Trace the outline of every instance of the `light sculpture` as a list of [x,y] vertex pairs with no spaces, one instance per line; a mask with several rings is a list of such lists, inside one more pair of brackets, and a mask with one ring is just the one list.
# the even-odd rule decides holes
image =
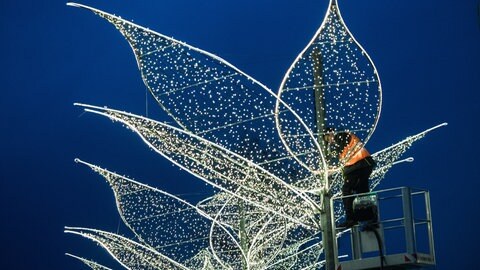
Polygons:
[[[321,235],[322,227],[319,214],[325,206],[319,195],[326,191],[336,197],[340,194],[341,176],[337,169],[343,165],[330,163],[325,159],[322,138],[324,127],[335,125],[336,129],[354,132],[366,143],[374,131],[380,114],[381,102],[381,88],[378,74],[370,58],[347,29],[338,9],[336,1],[332,0],[321,26],[311,41],[294,62],[282,82],[278,94],[219,57],[97,9],[72,2],[67,5],[88,9],[114,25],[131,44],[144,83],[161,108],[174,121],[172,125],[122,111],[84,104],[76,104],[89,112],[104,116],[122,124],[140,136],[146,145],[179,167],[216,188],[218,193],[195,204],[161,190],[143,184],[81,160],[76,161],[89,167],[105,178],[112,188],[122,220],[136,236],[136,241],[108,232],[88,228],[66,227],[66,232],[80,235],[99,243],[126,269],[317,269],[325,265]],[[373,155],[378,164],[372,176],[372,190],[393,165],[413,159],[400,159],[401,155],[417,140],[442,124],[404,140]],[[83,258],[71,254],[93,269],[110,269]],[[343,209],[335,209],[333,219],[341,218]]]

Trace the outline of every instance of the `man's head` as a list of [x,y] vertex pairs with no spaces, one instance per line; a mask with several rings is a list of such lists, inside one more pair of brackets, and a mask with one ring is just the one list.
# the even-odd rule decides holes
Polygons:
[[335,139],[335,128],[331,127],[327,127],[324,129],[323,140],[329,143],[334,143]]

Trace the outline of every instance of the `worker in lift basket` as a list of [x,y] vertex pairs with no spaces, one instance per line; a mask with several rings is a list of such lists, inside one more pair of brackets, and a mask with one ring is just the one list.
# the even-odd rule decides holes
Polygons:
[[[325,129],[323,138],[326,143],[327,148],[327,157],[331,160],[337,159],[342,168],[344,183],[342,187],[342,196],[346,196],[361,193],[366,193],[370,191],[369,186],[369,178],[375,166],[375,162],[361,141],[355,134],[346,131],[336,132],[335,129],[330,127]],[[336,227],[349,228],[357,224],[358,222],[354,216],[353,207],[354,196],[351,197],[343,198],[343,202],[345,210],[346,217],[345,221]]]

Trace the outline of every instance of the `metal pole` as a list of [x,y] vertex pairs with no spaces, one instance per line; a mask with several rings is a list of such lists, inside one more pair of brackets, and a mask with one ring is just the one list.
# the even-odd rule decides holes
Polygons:
[[430,202],[430,196],[429,191],[425,191],[425,200],[427,219],[427,223],[429,242],[429,253],[432,257],[435,264],[435,250],[434,246],[433,229],[432,218]]
[[325,264],[326,270],[335,270],[337,263],[337,254],[335,232],[333,226],[333,216],[331,200],[331,196],[329,196],[326,191],[323,195],[323,208],[320,215],[321,220],[322,234],[322,239],[323,247],[325,255]]
[[[334,228],[332,200],[329,190],[329,183],[328,174],[325,173],[320,176],[323,183],[323,188],[321,192],[321,197],[322,201],[321,204],[323,207],[320,211],[320,217],[322,233],[322,241],[325,257],[325,270],[335,270],[336,268],[338,257],[337,259],[336,237]],[[315,49],[312,53],[311,56],[314,62],[313,68],[314,82],[315,115],[318,138],[318,142],[321,147],[322,152],[326,154],[326,147],[323,138],[323,134],[325,126],[325,107],[324,94],[322,86],[322,57],[319,50]]]
[[413,211],[411,197],[411,193],[410,188],[406,187],[402,187],[402,198],[404,219],[405,233],[406,245],[407,253],[412,254],[416,253],[415,237],[413,213],[411,212]]

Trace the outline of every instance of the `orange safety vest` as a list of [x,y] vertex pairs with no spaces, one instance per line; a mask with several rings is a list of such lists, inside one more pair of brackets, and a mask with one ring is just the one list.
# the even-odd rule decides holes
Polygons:
[[363,145],[358,137],[353,134],[349,134],[351,138],[349,142],[345,147],[340,155],[340,159],[346,161],[345,164],[346,166],[350,166],[363,159],[370,156],[370,155],[366,148],[363,147]]

